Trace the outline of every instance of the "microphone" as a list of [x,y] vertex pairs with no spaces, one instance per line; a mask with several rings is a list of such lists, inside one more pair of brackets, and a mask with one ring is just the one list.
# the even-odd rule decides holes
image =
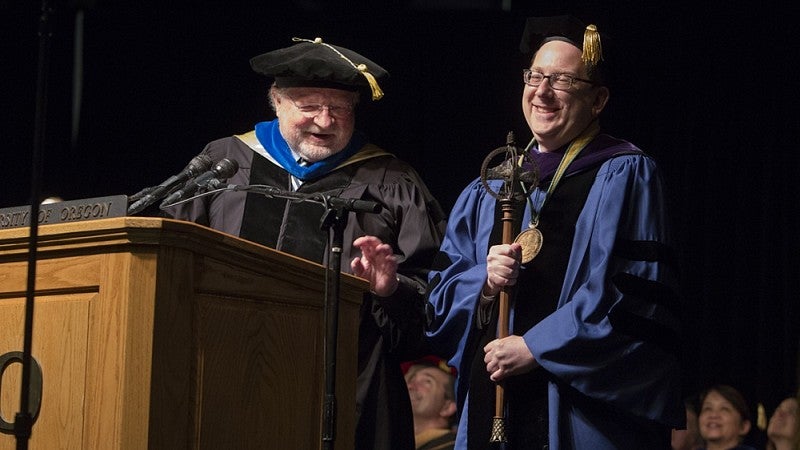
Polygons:
[[238,169],[238,165],[237,161],[224,158],[214,165],[212,169],[198,176],[192,180],[186,183],[184,187],[179,190],[172,193],[161,203],[161,208],[179,201],[192,195],[200,189],[208,187],[209,183],[216,179],[226,179],[233,175]]
[[206,154],[200,154],[192,159],[183,171],[176,175],[172,176],[157,186],[146,188],[130,197],[138,200],[129,206],[127,214],[131,215],[139,212],[156,201],[164,197],[181,184],[203,172],[209,170],[212,164],[212,160]]
[[233,190],[237,190],[243,187],[239,185],[228,184],[226,179],[211,178],[204,186],[209,190],[226,189]]

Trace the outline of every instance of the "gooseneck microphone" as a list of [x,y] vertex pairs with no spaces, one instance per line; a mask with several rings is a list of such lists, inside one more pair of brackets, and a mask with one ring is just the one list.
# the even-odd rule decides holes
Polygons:
[[131,215],[136,214],[155,202],[164,197],[180,185],[190,179],[210,169],[213,162],[208,156],[201,154],[192,159],[183,171],[176,175],[172,176],[157,186],[144,189],[138,193],[130,197],[132,199],[138,199],[128,207],[127,215]]
[[225,158],[215,164],[212,169],[187,182],[185,186],[179,190],[174,192],[165,198],[160,207],[162,208],[189,197],[199,190],[207,188],[210,183],[215,184],[211,180],[217,180],[226,179],[235,174],[238,169],[238,162]]

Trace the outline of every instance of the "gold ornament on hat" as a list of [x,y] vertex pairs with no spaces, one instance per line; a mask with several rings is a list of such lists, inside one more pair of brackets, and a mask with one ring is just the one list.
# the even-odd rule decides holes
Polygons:
[[584,37],[582,54],[581,58],[583,62],[589,66],[595,66],[603,59],[602,52],[602,47],[599,33],[595,24],[589,24],[584,31]]

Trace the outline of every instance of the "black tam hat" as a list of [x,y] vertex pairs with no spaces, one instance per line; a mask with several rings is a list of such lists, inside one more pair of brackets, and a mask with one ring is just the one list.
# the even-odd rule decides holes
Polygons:
[[596,25],[586,25],[574,16],[562,15],[563,16],[531,17],[527,19],[519,49],[526,54],[531,54],[544,44],[552,40],[560,40],[570,43],[582,51],[582,60],[591,68],[600,64],[603,59],[601,40]]
[[384,95],[378,84],[378,80],[388,76],[388,72],[376,63],[351,50],[323,42],[318,36],[315,40],[296,38],[291,39],[298,43],[286,48],[276,50],[254,57],[250,61],[253,70],[264,75],[273,76],[277,87],[323,87],[354,91],[364,88],[370,88],[372,100],[379,100]]

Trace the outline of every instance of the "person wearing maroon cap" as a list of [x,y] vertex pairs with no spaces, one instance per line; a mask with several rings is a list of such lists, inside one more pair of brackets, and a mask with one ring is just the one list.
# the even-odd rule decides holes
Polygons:
[[[408,394],[399,363],[418,356],[416,348],[423,338],[424,302],[428,268],[438,249],[444,229],[445,214],[412,166],[373,144],[356,127],[356,113],[362,97],[377,101],[385,95],[379,84],[389,73],[375,62],[351,50],[316,39],[294,38],[293,45],[251,58],[252,70],[272,78],[268,98],[276,119],[257,123],[251,131],[210,142],[202,153],[214,162],[226,158],[237,161],[239,169],[226,183],[238,186],[260,185],[295,194],[296,198],[228,189],[162,209],[174,218],[192,221],[318,263],[327,263],[330,252],[328,231],[321,226],[326,210],[321,201],[297,201],[304,197],[352,199],[379,205],[380,212],[352,211],[347,213],[340,252],[342,270],[369,279],[372,293],[362,304],[359,331],[358,380],[337,380],[356,383],[356,405],[337,405],[341,408],[356,408],[356,450],[411,450],[414,445],[413,422]],[[387,261],[393,276],[385,282],[376,278],[388,265],[369,262],[375,256]]]
[[450,450],[454,448],[456,434],[454,429],[456,414],[456,406],[454,388],[456,369],[448,366],[446,361],[437,356],[429,355],[421,359],[403,364],[404,371],[413,413],[416,450]]

